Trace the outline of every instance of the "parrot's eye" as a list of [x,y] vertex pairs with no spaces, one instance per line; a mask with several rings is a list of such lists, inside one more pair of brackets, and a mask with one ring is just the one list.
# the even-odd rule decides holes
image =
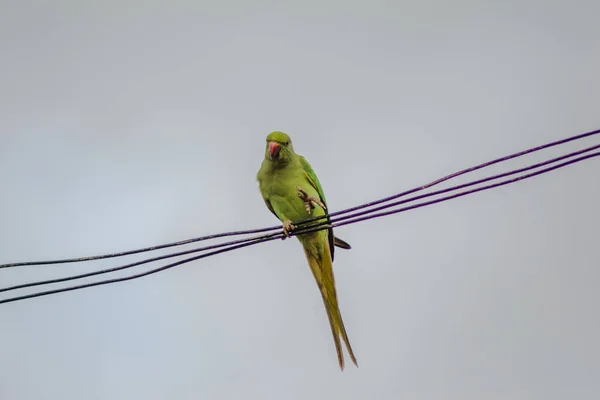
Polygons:
[[291,143],[288,141],[283,143],[285,144],[283,145],[287,146]]

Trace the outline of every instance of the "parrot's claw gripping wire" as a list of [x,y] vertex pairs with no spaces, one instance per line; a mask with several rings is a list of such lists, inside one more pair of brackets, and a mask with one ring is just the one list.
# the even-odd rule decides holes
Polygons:
[[304,202],[305,208],[307,212],[307,214],[311,214],[312,209],[316,208],[317,205],[321,207],[324,211],[326,211],[326,207],[323,202],[316,198],[308,194],[305,190],[300,187],[297,187],[298,192],[298,197],[300,197]]
[[283,229],[284,235],[282,239],[284,240],[288,237],[290,237],[290,232],[296,228],[295,225],[293,225],[291,220],[285,220],[283,223]]

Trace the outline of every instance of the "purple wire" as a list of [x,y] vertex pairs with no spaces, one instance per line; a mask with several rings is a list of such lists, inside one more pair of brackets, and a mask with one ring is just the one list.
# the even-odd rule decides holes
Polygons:
[[[320,217],[311,218],[296,224],[299,227],[326,218],[348,213],[380,204],[426,189],[462,175],[505,161],[538,151],[595,135],[600,133],[600,129],[588,132],[538,146],[468,168],[454,173],[424,185],[378,200],[342,210]],[[265,228],[246,230],[242,230],[210,235],[159,245],[121,252],[102,255],[90,256],[77,258],[43,261],[21,262],[4,264],[0,265],[0,269],[21,266],[43,265],[69,263],[88,261],[119,257],[188,244],[196,242],[231,236],[261,233],[279,230],[282,229],[280,225]]]
[[[505,185],[535,176],[600,155],[600,151],[576,158],[536,171],[496,183],[402,208],[379,213],[374,212],[428,197],[435,196],[504,177],[535,169],[600,148],[600,145],[596,145],[558,157],[522,168],[463,184],[406,199],[361,212],[333,219],[331,225],[324,223],[309,226],[292,232],[295,235],[326,229],[330,226],[337,227],[419,208],[485,190]],[[41,292],[0,300],[0,304],[95,286],[129,280],[149,275],[192,261],[240,248],[284,237],[281,231],[269,234],[227,242],[143,260],[138,262],[104,270],[68,277],[19,285],[0,289],[1,292],[46,284],[62,282],[116,271],[155,261],[202,251],[217,249],[222,249],[189,258],[154,269],[150,271],[129,276]],[[458,172],[424,186],[423,189],[457,176]],[[368,203],[372,205],[383,203],[379,202]],[[500,161],[494,160],[486,165]],[[397,195],[387,199],[401,197]],[[265,230],[254,230],[250,232],[263,231]],[[413,190],[404,193],[414,193]],[[503,160],[509,159],[504,156]],[[214,237],[219,235],[210,235]]]

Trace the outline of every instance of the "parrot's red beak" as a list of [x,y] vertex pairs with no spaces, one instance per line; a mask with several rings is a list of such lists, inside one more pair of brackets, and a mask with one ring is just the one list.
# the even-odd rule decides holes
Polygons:
[[281,147],[279,143],[271,141],[271,142],[268,143],[268,148],[271,161],[272,160],[274,160],[278,158]]

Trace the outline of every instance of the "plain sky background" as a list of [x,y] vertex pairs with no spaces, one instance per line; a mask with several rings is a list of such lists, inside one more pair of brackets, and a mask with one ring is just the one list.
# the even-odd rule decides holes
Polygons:
[[[300,2],[130,1],[106,2],[2,0],[0,10],[0,263],[91,255],[125,250],[231,230],[269,226],[278,223],[263,204],[254,178],[263,156],[265,135],[274,129],[290,133],[296,150],[307,157],[320,178],[333,211],[396,193],[488,159],[600,127],[600,3],[596,1],[420,1],[404,2],[304,1]],[[600,160],[594,159],[531,180],[411,212],[341,228],[336,232],[354,248],[336,253],[336,277],[343,317],[360,366],[340,371],[323,305],[297,240],[276,241],[205,259],[140,280],[0,305],[0,399],[531,399],[596,399],[600,390],[600,271],[598,263],[599,185]],[[139,256],[92,263],[0,270],[0,287],[112,266],[143,258]],[[599,142],[595,138],[509,165],[527,164],[567,150]],[[29,291],[3,293],[3,298]]]

